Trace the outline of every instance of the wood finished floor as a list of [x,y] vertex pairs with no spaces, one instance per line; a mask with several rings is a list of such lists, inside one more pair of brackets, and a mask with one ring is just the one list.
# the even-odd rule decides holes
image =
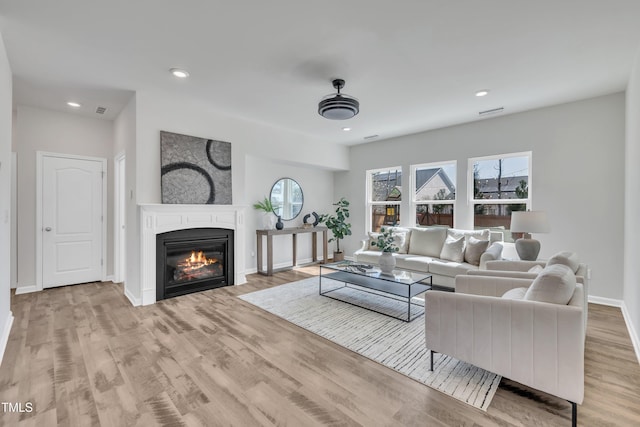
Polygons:
[[[570,408],[567,402],[504,379],[488,411],[482,412],[256,308],[234,296],[316,275],[317,266],[279,273],[270,278],[251,274],[248,284],[179,297],[146,307],[132,307],[124,296],[121,284],[101,283],[64,287],[12,297],[12,309],[15,319],[0,371],[0,402],[32,402],[33,413],[3,413],[0,406],[0,425],[13,426],[182,426],[286,426],[356,426],[570,426]],[[579,426],[640,426],[640,369],[619,308],[590,305],[585,360],[586,369],[584,405],[579,406]]]

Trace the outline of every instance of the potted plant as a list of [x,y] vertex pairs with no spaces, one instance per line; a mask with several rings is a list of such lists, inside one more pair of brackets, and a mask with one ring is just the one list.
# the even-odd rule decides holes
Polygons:
[[377,236],[371,243],[371,245],[379,248],[382,252],[382,253],[379,259],[379,264],[383,273],[390,273],[395,267],[395,259],[392,254],[400,249],[395,245],[395,242],[392,228],[386,228],[382,227],[379,234]]
[[346,236],[351,235],[351,224],[346,222],[349,217],[349,211],[348,209],[349,203],[344,197],[332,205],[336,206],[335,214],[322,214],[319,221],[321,223],[325,223],[327,227],[333,234],[333,238],[329,239],[329,242],[336,240],[336,249],[333,253],[333,261],[340,261],[344,260],[344,254],[340,249],[339,242]]
[[263,211],[263,228],[269,230],[274,228],[275,224],[275,212],[274,207],[270,199],[265,196],[263,200],[253,204],[253,208],[259,211]]

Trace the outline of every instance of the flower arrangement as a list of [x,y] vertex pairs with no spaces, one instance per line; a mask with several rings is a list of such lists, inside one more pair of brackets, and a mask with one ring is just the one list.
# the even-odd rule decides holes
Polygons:
[[371,245],[379,248],[383,252],[396,252],[400,249],[396,246],[393,234],[393,230],[390,228],[386,228],[382,227],[376,239],[371,242]]

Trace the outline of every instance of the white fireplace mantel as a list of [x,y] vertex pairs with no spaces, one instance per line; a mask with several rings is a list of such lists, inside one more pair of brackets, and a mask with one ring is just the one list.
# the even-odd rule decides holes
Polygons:
[[189,205],[167,204],[139,204],[140,214],[141,249],[140,256],[141,269],[140,273],[142,305],[148,305],[156,302],[156,235],[164,232],[196,228],[219,228],[234,230],[234,285],[246,283],[245,272],[245,228],[244,213],[245,207],[232,205]]

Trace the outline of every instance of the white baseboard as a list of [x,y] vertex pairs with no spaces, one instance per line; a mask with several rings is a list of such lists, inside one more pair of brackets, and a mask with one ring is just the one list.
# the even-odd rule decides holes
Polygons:
[[127,298],[131,303],[134,306],[139,306],[141,305],[141,301],[137,298],[136,299],[127,287],[125,285],[124,289],[124,293]]
[[7,319],[5,320],[5,324],[4,328],[0,337],[0,365],[1,365],[5,350],[9,340],[9,336],[14,318],[11,311],[9,311]]
[[588,302],[590,303],[608,306],[616,307],[620,308],[623,304],[622,300],[608,298],[589,295],[588,298]]
[[115,283],[114,280],[115,277],[112,275],[107,275],[103,281],[104,282],[110,282],[108,281]]
[[640,337],[636,331],[625,303],[623,301],[622,306],[622,313],[633,345],[638,362],[640,363]]
[[16,289],[15,294],[17,295],[35,292],[39,291],[39,289],[35,286],[37,285],[31,285],[27,286],[18,286]]

